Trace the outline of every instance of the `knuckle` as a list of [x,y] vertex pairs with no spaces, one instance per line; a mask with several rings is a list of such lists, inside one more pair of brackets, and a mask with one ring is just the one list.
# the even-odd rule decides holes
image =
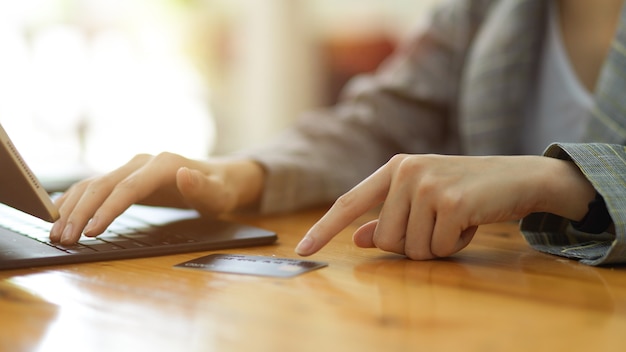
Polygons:
[[387,237],[378,235],[379,236],[374,236],[373,241],[374,245],[378,248],[384,251],[391,252],[396,252],[395,248],[392,242]]
[[355,197],[352,192],[347,192],[337,198],[335,202],[334,207],[340,208],[338,209],[340,210],[345,209],[349,209],[354,206],[355,201]]
[[75,193],[82,193],[83,190],[87,188],[91,180],[82,180],[73,184],[65,191],[61,197],[59,197],[59,200],[64,199],[68,197],[68,194]]
[[146,169],[160,174],[173,174],[182,166],[188,166],[192,163],[190,160],[178,154],[173,153],[169,152],[161,152],[152,158],[150,162],[146,164]]
[[404,154],[400,153],[401,154],[396,154],[391,157],[388,162],[389,165],[393,166],[397,166],[403,163],[409,156],[408,154]]
[[428,157],[422,156],[405,157],[401,162],[397,164],[394,174],[394,181],[403,184],[413,184],[414,188],[418,195],[430,195],[437,191],[441,186],[440,179],[432,173],[427,161]]
[[432,253],[421,248],[407,247],[404,250],[404,255],[408,257],[409,259],[418,261],[422,260],[426,260],[435,258],[435,257]]
[[454,214],[458,212],[458,211],[463,208],[464,202],[463,193],[449,190],[444,192],[440,196],[438,200],[438,206],[439,212],[450,213]]
[[141,153],[132,157],[129,163],[137,163],[142,164],[152,159],[153,157],[151,154]]
[[405,248],[404,255],[408,257],[409,259],[414,260],[421,260],[422,258],[422,256],[421,251],[419,251],[413,248]]
[[434,177],[427,175],[420,178],[417,187],[417,192],[419,196],[429,196],[437,194],[441,186],[440,182]]
[[447,257],[453,254],[453,252],[450,248],[439,246],[433,245],[430,250],[433,256],[435,257],[444,258],[442,257]]
[[105,190],[110,189],[113,182],[110,175],[106,175],[100,176],[95,178],[84,181],[85,182],[76,186],[80,188],[83,188],[85,193],[93,195],[101,192]]
[[141,181],[137,175],[130,175],[115,185],[112,190],[111,194],[123,195],[133,203],[138,201],[142,198],[139,193]]
[[168,164],[173,163],[177,163],[185,159],[181,156],[177,154],[170,152],[162,152],[158,154],[153,158],[157,163],[164,163]]
[[412,175],[416,173],[421,172],[424,168],[423,157],[418,156],[398,155],[399,160],[396,165],[397,165],[397,175]]
[[403,254],[404,242],[404,237],[400,239],[393,238],[393,237],[381,232],[377,228],[374,233],[372,241],[375,247],[387,252],[391,252],[401,254]]

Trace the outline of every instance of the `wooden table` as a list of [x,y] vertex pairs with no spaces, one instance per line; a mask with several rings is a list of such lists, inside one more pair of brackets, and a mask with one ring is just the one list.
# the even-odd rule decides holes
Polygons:
[[[205,252],[150,258],[0,272],[0,350],[5,351],[127,351],[403,351],[626,351],[626,267],[595,268],[533,251],[525,244],[515,224],[507,223],[481,227],[472,244],[450,259],[421,262],[412,261],[374,249],[357,249],[351,243],[352,227],[341,234],[323,250],[309,259],[329,262],[328,267],[288,279],[205,272],[172,268],[175,264],[209,254]],[[236,220],[274,230],[279,234],[279,242],[273,246],[227,250],[221,252],[297,258],[292,249],[307,229],[324,211],[313,210],[292,215],[271,217],[241,217]],[[358,220],[354,226],[367,221],[371,216]]]

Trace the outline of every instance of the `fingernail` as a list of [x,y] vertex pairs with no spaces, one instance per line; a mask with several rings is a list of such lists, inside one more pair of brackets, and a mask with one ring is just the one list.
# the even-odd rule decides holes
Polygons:
[[53,224],[53,225],[50,232],[50,239],[55,242],[60,241],[61,234],[60,232],[63,226],[62,225],[61,221],[58,221]]
[[83,232],[86,235],[88,235],[90,231],[92,231],[95,227],[97,223],[97,217],[94,216],[94,217],[90,219]]
[[297,246],[295,250],[298,255],[308,255],[312,249],[314,244],[314,243],[313,239],[308,236],[305,236],[300,242]]
[[192,186],[194,186],[197,182],[197,178],[195,174],[189,168],[185,167],[181,167],[181,172],[183,172],[184,173],[188,183]]
[[71,223],[68,223],[65,228],[61,237],[61,241],[62,243],[73,242],[72,240],[71,242],[72,235],[72,231],[73,227]]

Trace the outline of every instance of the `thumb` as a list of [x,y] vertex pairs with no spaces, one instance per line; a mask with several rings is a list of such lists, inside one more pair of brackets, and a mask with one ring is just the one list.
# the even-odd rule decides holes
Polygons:
[[228,188],[224,179],[212,174],[207,175],[197,170],[185,167],[181,167],[177,172],[176,177],[176,182],[178,190],[187,204],[203,215],[215,215],[233,210],[236,204],[236,196],[234,191]]
[[353,237],[353,241],[356,246],[363,248],[374,248],[375,246],[373,239],[374,233],[376,228],[378,224],[378,220],[377,219],[368,222],[360,227],[354,232]]

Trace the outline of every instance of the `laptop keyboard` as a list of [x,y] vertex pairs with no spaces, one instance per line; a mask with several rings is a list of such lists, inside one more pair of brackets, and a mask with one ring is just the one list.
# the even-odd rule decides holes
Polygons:
[[0,203],[0,226],[50,246],[71,254],[82,254],[92,252],[114,251],[126,249],[138,249],[148,247],[198,242],[204,234],[191,232],[185,234],[168,232],[165,228],[157,228],[158,224],[149,223],[126,213],[116,219],[103,234],[96,237],[90,237],[82,236],[75,245],[64,245],[50,241],[49,235],[52,224],[14,209]]

